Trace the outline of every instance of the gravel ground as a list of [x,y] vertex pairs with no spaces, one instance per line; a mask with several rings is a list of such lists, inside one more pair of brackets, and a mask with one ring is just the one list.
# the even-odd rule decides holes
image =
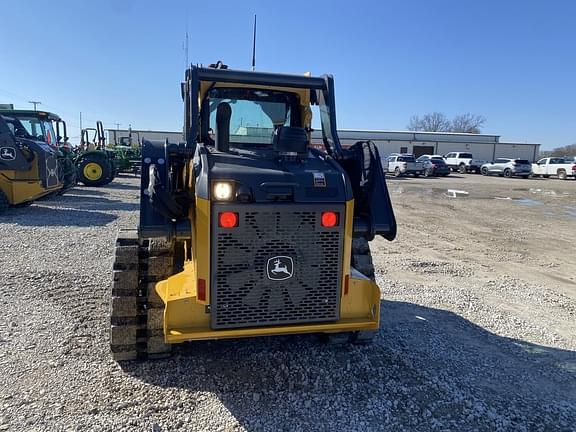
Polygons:
[[[106,188],[78,188],[63,196],[42,200],[25,209],[14,209],[0,217],[0,305],[0,375],[0,431],[84,431],[325,430],[459,430],[576,431],[576,262],[573,257],[576,220],[576,186],[575,181],[499,179],[470,175],[436,179],[390,179],[389,185],[399,225],[397,242],[377,240],[371,244],[382,294],[382,327],[372,346],[321,346],[313,335],[204,342],[179,345],[172,359],[118,366],[108,354],[108,294],[112,251],[117,228],[137,224],[137,179],[122,176]],[[468,197],[449,198],[445,192],[450,188],[467,190]]]

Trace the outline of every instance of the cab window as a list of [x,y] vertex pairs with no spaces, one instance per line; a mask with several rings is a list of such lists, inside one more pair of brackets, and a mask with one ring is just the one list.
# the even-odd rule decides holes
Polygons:
[[42,127],[42,123],[39,119],[35,118],[25,118],[19,117],[20,121],[28,133],[30,135],[36,139],[44,142],[44,133]]
[[233,89],[217,88],[209,91],[208,97],[209,117],[209,126],[212,131],[216,132],[216,113],[219,104],[224,102],[229,104],[231,108],[230,131],[230,145],[235,147],[271,145],[274,132],[279,126],[301,126],[298,99],[297,95],[292,93],[257,89]]
[[47,144],[52,145],[56,145],[57,141],[56,133],[55,132],[52,123],[48,121],[42,121],[42,125],[44,129],[44,140]]

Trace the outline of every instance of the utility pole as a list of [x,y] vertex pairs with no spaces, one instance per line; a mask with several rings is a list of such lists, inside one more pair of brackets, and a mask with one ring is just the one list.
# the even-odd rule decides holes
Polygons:
[[30,103],[34,105],[34,111],[36,111],[37,105],[39,105],[42,103],[39,101],[30,101],[27,103]]
[[117,130],[119,130],[119,126],[122,124],[119,123],[113,123],[117,126]]

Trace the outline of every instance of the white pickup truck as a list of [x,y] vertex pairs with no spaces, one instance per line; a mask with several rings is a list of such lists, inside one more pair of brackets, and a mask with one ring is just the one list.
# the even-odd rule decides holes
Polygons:
[[472,154],[468,152],[452,152],[444,155],[445,163],[454,171],[458,171],[459,173],[474,172],[480,174],[481,170],[481,166],[487,161],[482,160],[474,159]]
[[560,179],[566,179],[570,177],[576,178],[576,162],[573,158],[555,157],[546,157],[548,158],[543,158],[532,164],[532,174],[535,176],[545,177],[556,176]]
[[416,162],[414,155],[410,154],[392,154],[381,160],[384,173],[392,173],[396,177],[402,177],[400,176],[411,174],[415,177],[419,177],[424,171],[424,167],[422,162]]

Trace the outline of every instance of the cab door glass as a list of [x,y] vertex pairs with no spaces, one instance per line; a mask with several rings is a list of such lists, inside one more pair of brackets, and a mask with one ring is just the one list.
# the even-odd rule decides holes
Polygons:
[[44,130],[44,132],[45,142],[50,145],[56,145],[57,141],[56,133],[55,132],[52,123],[47,121],[43,121],[42,123]]
[[19,118],[20,121],[25,128],[28,133],[35,139],[41,141],[45,141],[44,135],[41,122],[35,118]]

